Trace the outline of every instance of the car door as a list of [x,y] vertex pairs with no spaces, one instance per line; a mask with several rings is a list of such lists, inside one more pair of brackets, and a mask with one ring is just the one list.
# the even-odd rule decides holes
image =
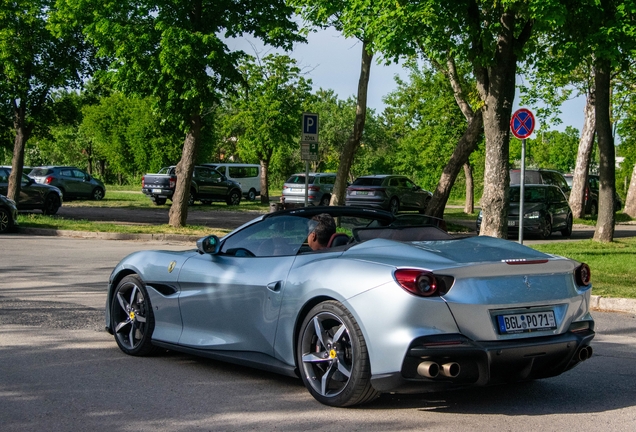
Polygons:
[[92,193],[93,186],[90,182],[88,174],[81,170],[77,169],[71,170],[75,193],[78,196],[86,197],[90,197]]
[[198,188],[198,199],[213,198],[214,194],[214,186],[212,177],[210,169],[201,167],[195,167],[193,173],[193,179],[196,183]]
[[179,302],[182,316],[183,330],[179,344],[202,349],[257,352],[272,356],[279,311],[287,277],[299,249],[307,235],[307,223],[304,218],[290,217],[268,218],[246,228],[224,240],[220,253],[215,255],[203,254],[189,259],[184,265],[179,276],[180,291]]
[[410,209],[415,210],[420,210],[424,209],[428,195],[424,190],[408,179],[404,179],[404,186],[407,191],[408,201]]
[[[36,182],[24,174],[22,176],[20,190],[20,197],[17,201],[17,205],[20,210],[27,209],[41,208],[43,200],[42,195],[37,187],[29,187]],[[7,196],[8,192],[8,183],[11,170],[6,168],[0,168],[0,194]]]
[[552,221],[553,229],[564,227],[566,225],[569,212],[569,206],[566,197],[559,187],[549,187],[547,195],[549,212],[552,214]]

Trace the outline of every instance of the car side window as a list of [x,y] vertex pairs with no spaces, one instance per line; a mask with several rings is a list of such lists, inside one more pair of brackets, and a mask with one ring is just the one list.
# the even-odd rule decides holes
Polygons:
[[335,184],[335,181],[336,177],[334,176],[327,176],[322,178],[322,183],[331,185]]
[[303,244],[308,235],[309,219],[290,216],[268,218],[249,226],[226,239],[223,243],[221,249],[221,254],[246,257],[266,257],[295,255]]
[[87,176],[86,175],[84,172],[78,170],[74,170],[73,169],[72,174],[74,178],[83,179]]
[[66,177],[72,177],[73,175],[71,170],[67,169],[62,169],[64,170],[60,170],[60,175]]
[[9,181],[8,180],[9,175],[8,173],[5,169],[0,169],[0,182],[4,183]]
[[405,186],[410,189],[411,189],[415,188],[415,184],[411,181],[407,179],[405,179]]

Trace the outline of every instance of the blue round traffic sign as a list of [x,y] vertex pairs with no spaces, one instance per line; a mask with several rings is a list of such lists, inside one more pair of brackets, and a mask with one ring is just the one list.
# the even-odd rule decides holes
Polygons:
[[510,125],[512,133],[516,137],[520,139],[524,139],[529,137],[532,133],[534,129],[535,125],[535,119],[533,113],[527,109],[521,108],[514,113],[511,119]]

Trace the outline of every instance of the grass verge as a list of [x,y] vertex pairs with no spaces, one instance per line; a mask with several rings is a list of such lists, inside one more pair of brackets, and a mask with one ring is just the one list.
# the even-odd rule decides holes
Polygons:
[[591,268],[593,289],[591,294],[622,298],[636,298],[636,289],[633,282],[636,278],[636,238],[621,238],[609,243],[601,243],[590,240],[571,242],[559,242],[544,244],[531,245],[531,247],[542,252],[564,256],[578,261],[587,263]]

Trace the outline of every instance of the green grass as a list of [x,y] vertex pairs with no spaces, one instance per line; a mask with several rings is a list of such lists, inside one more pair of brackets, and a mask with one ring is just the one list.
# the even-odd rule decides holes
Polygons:
[[601,243],[590,240],[571,242],[559,242],[533,245],[529,246],[543,252],[567,257],[578,261],[587,263],[591,268],[593,289],[591,294],[611,297],[636,298],[636,288],[634,284],[636,277],[636,238],[621,238],[609,243]]

